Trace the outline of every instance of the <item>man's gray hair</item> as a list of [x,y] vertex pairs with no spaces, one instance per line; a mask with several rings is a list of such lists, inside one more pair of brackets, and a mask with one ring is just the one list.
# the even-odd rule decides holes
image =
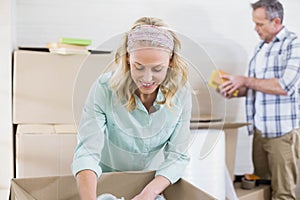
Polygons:
[[266,15],[268,20],[272,20],[277,17],[280,18],[282,24],[283,22],[284,10],[282,5],[279,1],[275,0],[260,0],[256,2],[251,4],[253,10],[255,10],[258,8],[265,8],[266,12]]

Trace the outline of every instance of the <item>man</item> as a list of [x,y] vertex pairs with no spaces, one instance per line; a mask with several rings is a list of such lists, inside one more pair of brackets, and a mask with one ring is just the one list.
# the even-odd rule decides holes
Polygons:
[[271,179],[272,195],[272,199],[296,199],[295,194],[295,189],[298,175],[299,149],[300,99],[300,42],[296,35],[288,30],[282,23],[283,19],[283,8],[281,3],[275,0],[260,0],[255,3],[251,4],[253,10],[252,14],[255,25],[255,30],[258,34],[261,40],[249,64],[248,76],[243,76],[225,75],[221,77],[229,80],[220,85],[220,93],[227,98],[231,98],[234,91],[239,90],[238,97],[246,96],[246,105],[247,121],[252,124],[248,127],[250,135],[254,133],[253,142],[253,152],[252,152],[254,168],[254,173],[264,179]]

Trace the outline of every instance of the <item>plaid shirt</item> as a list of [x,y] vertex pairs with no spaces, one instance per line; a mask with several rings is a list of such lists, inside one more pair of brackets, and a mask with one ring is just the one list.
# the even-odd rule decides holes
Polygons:
[[[262,133],[264,137],[269,137],[269,138],[281,136],[300,126],[300,87],[299,83],[300,79],[300,42],[296,35],[285,28],[283,28],[269,44],[269,47],[263,52],[261,50],[265,42],[261,42],[256,49],[254,55],[249,64],[248,76],[260,79],[265,79],[278,78],[280,85],[288,94],[288,96],[268,94],[253,90],[249,88],[246,97],[246,107],[247,121],[252,124],[248,128],[249,134],[253,134],[254,127],[258,128]],[[264,53],[264,56],[260,56],[260,62],[262,59],[265,65],[260,65],[256,61],[259,53]],[[258,73],[256,69],[261,66],[265,66]],[[259,114],[255,117],[256,113]]]

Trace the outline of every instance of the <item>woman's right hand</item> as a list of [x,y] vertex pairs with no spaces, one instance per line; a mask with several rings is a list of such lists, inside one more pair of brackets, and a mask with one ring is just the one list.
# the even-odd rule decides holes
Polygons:
[[96,195],[97,181],[97,177],[94,171],[90,170],[83,170],[79,172],[78,172],[76,176],[77,185],[79,193],[81,200],[96,200]]

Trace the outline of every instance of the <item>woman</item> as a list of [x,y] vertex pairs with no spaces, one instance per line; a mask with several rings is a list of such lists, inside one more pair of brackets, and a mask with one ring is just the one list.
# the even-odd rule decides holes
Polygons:
[[154,157],[161,149],[164,153],[164,160],[156,170],[155,178],[138,194],[132,199],[137,200],[152,200],[166,188],[180,178],[183,171],[189,160],[187,153],[189,141],[189,126],[191,111],[191,94],[187,82],[187,65],[178,54],[180,43],[177,37],[160,19],[145,17],[136,21],[132,28],[125,36],[123,44],[116,53],[115,61],[118,65],[116,71],[101,75],[91,88],[84,109],[78,132],[78,144],[76,148],[72,168],[73,172],[76,177],[79,192],[82,199],[96,199],[96,191],[97,179],[102,172],[121,171],[138,171],[148,169]]

